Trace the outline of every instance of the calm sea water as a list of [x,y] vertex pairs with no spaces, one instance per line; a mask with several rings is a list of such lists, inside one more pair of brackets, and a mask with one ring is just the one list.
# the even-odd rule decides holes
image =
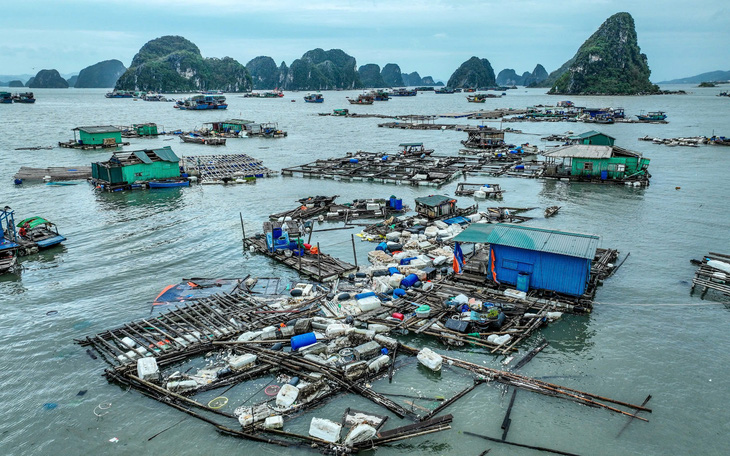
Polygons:
[[[293,207],[297,198],[318,194],[339,194],[340,200],[397,195],[413,205],[413,198],[433,193],[434,189],[276,177],[241,186],[197,186],[190,188],[108,194],[97,193],[87,184],[59,187],[31,184],[13,186],[12,176],[21,166],[84,165],[108,158],[109,152],[60,149],[15,152],[18,147],[54,145],[71,137],[75,126],[155,122],[166,129],[191,129],[205,122],[234,117],[276,123],[290,134],[286,139],[239,139],[218,150],[184,143],[168,137],[133,140],[127,150],[168,145],[179,155],[243,152],[263,160],[267,167],[277,169],[358,150],[394,152],[400,142],[422,141],[440,154],[456,154],[466,134],[452,131],[417,132],[377,128],[378,119],[345,119],[315,115],[337,108],[385,114],[436,114],[473,109],[464,96],[426,93],[367,106],[348,107],[345,98],[357,92],[326,92],[324,105],[303,103],[304,93],[287,93],[283,99],[246,99],[231,93],[227,113],[175,111],[171,104],[105,99],[103,90],[36,90],[37,104],[0,106],[0,204],[12,206],[18,219],[37,214],[56,222],[68,241],[62,246],[22,260],[22,272],[0,277],[0,454],[174,454],[251,452],[289,454],[297,452],[221,436],[209,426],[190,417],[154,439],[148,438],[187,416],[132,391],[127,392],[101,378],[104,362],[91,359],[73,340],[149,314],[150,302],[163,287],[186,277],[280,276],[293,279],[294,274],[262,257],[241,252],[240,211],[249,233],[258,231],[267,214]],[[728,147],[670,148],[636,140],[645,135],[665,137],[721,134],[730,136],[730,101],[714,96],[720,90],[679,87],[695,92],[685,96],[573,98],[577,105],[624,107],[631,116],[643,110],[666,110],[669,125],[622,124],[603,126],[599,129],[617,138],[617,144],[651,157],[652,184],[645,189],[504,178],[469,178],[500,183],[505,190],[504,206],[538,206],[532,225],[599,234],[602,247],[617,248],[630,259],[597,293],[595,310],[590,316],[569,316],[545,329],[521,348],[523,353],[545,336],[551,344],[523,369],[523,374],[550,378],[552,382],[638,404],[651,393],[649,424],[636,420],[618,437],[626,417],[523,391],[517,393],[508,440],[583,454],[728,454],[730,423],[726,405],[730,393],[729,300],[710,295],[704,300],[688,295],[694,269],[688,261],[711,251],[727,252],[730,217]],[[378,450],[383,454],[478,454],[490,447],[493,455],[534,453],[462,435],[465,430],[496,437],[510,397],[499,386],[481,386],[447,410],[455,416],[453,429]],[[411,364],[398,371],[392,384],[380,381],[372,386],[380,392],[450,396],[470,383],[464,372],[447,369],[437,378]],[[340,396],[315,410],[287,422],[287,431],[306,433],[311,416],[338,419],[347,406],[380,413],[386,412],[358,396]],[[540,135],[590,130],[588,125],[569,123],[511,123],[526,134],[507,136],[510,143],[540,143]],[[554,103],[559,100],[532,89],[519,89],[477,107],[484,109]],[[352,261],[350,231],[334,231],[315,238],[325,251]],[[270,379],[264,379],[228,392],[232,405],[243,402]],[[462,349],[452,354],[497,367],[501,359]],[[542,207],[562,205],[558,217],[541,219]],[[430,339],[417,338],[410,343],[446,350]],[[362,264],[372,244],[358,243],[358,259]],[[452,195],[456,181],[438,191]],[[408,423],[394,417],[388,426]]]

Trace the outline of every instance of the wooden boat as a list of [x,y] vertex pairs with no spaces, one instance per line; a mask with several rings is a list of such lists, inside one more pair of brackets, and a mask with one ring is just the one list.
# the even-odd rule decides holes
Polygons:
[[45,249],[56,245],[66,240],[64,236],[60,235],[55,224],[43,218],[37,216],[33,216],[25,219],[17,224],[18,229],[17,234],[21,244],[25,241],[32,243],[40,249]]
[[323,103],[324,99],[323,95],[321,94],[308,94],[308,95],[304,97],[305,102],[310,103]]
[[0,92],[0,104],[11,104],[13,101],[11,93],[7,92]]
[[352,99],[348,97],[346,97],[348,101],[350,104],[363,105],[372,105],[374,101],[374,97],[370,95],[359,95],[356,99]]
[[647,114],[643,114],[637,115],[638,119],[641,121],[664,121],[667,117],[667,116],[664,112],[660,111],[655,111],[657,112],[648,112]]
[[434,92],[438,94],[451,94],[455,93],[454,89],[453,89],[446,87],[442,87],[444,88],[435,89]]
[[463,182],[458,184],[454,194],[457,196],[473,196],[476,198],[501,198],[504,191],[501,188],[499,184],[491,184],[469,183]]
[[109,92],[105,94],[106,99],[107,98],[132,98],[134,97],[134,93],[130,91],[119,90],[114,90],[111,92]]
[[468,102],[477,103],[485,103],[487,98],[486,95],[480,94],[476,94],[474,95],[470,95],[466,97]]
[[551,206],[547,208],[546,209],[544,214],[545,216],[545,218],[547,218],[551,217],[557,213],[561,207],[559,206]]
[[190,182],[186,179],[167,179],[161,180],[151,181],[147,182],[147,186],[151,189],[156,188],[161,188],[184,187],[190,187]]
[[425,149],[422,143],[403,143],[398,145],[401,147],[401,153],[406,156],[416,156],[431,155],[434,151],[434,149]]
[[34,94],[31,92],[27,92],[23,93],[17,93],[13,95],[12,100],[15,103],[35,103],[36,99],[34,98]]
[[154,92],[149,92],[141,96],[144,101],[146,101],[167,102],[168,101],[165,97],[158,93]]
[[375,91],[371,91],[370,95],[372,95],[374,99],[374,101],[388,101],[389,99],[389,92],[385,90],[373,90]]
[[414,89],[410,90],[405,88],[398,88],[393,90],[390,94],[390,96],[416,96],[418,91]]
[[217,146],[226,144],[226,138],[216,137],[208,137],[193,133],[188,134],[182,135],[180,137],[183,142],[207,145],[212,145]]

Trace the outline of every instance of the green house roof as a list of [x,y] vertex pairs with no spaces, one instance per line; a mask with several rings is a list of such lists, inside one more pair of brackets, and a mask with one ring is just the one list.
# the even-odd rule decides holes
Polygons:
[[493,230],[495,226],[494,224],[478,223],[471,223],[468,227],[453,238],[453,241],[465,243],[487,243],[487,240],[490,234]]
[[593,259],[599,242],[599,236],[593,235],[574,233],[508,224],[497,224],[487,238],[489,244],[505,246],[588,259]]
[[443,195],[431,195],[426,197],[420,197],[415,199],[416,203],[431,207],[435,207],[450,201],[454,199]]
[[84,126],[78,127],[72,129],[84,132],[88,134],[108,133],[112,133],[121,132],[120,128],[112,126]]
[[570,138],[568,139],[575,140],[586,139],[599,135],[615,140],[615,138],[609,135],[593,130],[576,135],[568,137]]

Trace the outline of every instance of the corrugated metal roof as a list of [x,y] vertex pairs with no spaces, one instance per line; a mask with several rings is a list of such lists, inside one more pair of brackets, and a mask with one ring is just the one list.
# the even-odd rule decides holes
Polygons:
[[492,224],[472,223],[468,227],[453,238],[453,241],[467,243],[487,243],[488,237],[495,227],[496,225]]
[[593,259],[599,242],[599,236],[593,235],[574,233],[508,224],[497,224],[487,238],[487,243],[562,255],[589,259]]
[[121,132],[120,128],[112,126],[84,126],[80,127],[77,127],[72,130],[82,131],[89,134],[104,133]]
[[145,164],[149,164],[153,163],[152,159],[148,156],[145,150],[140,150],[142,151],[133,151],[132,154]]
[[172,150],[170,146],[166,146],[159,149],[154,149],[153,151],[161,160],[171,162],[178,163],[179,159],[175,153]]
[[420,197],[415,199],[416,203],[425,205],[431,207],[435,207],[440,205],[446,202],[453,200],[453,198],[442,195],[432,195],[425,197]]
[[578,144],[559,147],[543,153],[543,156],[555,158],[585,158],[602,159],[611,158],[613,155],[613,151],[611,146],[598,145],[588,145]]
[[568,137],[571,139],[583,139],[590,138],[597,135],[602,135],[612,139],[616,139],[615,138],[609,135],[593,130],[576,135],[575,135]]

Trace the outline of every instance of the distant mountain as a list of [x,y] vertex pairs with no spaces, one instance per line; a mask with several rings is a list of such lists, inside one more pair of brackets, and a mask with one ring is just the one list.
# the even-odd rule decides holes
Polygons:
[[388,87],[383,79],[381,75],[381,70],[378,64],[367,64],[359,67],[358,71],[360,79],[364,88],[381,88]]
[[316,90],[339,89],[355,89],[363,87],[357,71],[355,58],[338,49],[332,49],[328,51],[319,48],[306,52],[301,58],[296,60],[290,65],[283,89],[290,90]]
[[69,85],[69,87],[75,87],[76,83],[78,79],[78,75],[74,75],[69,78],[67,78],[67,81]]
[[503,70],[497,75],[496,82],[499,85],[518,85],[527,86],[539,83],[545,80],[549,75],[541,64],[537,64],[532,73],[528,72],[525,72],[521,75],[517,75],[513,69],[507,69]]
[[26,82],[25,87],[30,87],[33,83],[35,79],[35,77],[33,76]]
[[660,84],[697,84],[703,82],[728,81],[730,80],[730,71],[717,70],[715,71],[704,73],[694,76],[660,82]]
[[606,20],[592,36],[588,38],[578,50],[574,57],[550,75],[542,84],[551,84],[550,94],[582,95],[593,94],[649,94],[658,92],[658,87],[649,81],[650,72],[646,55],[641,53],[638,44],[634,21],[630,14],[625,12],[615,14]]
[[246,67],[230,57],[219,58],[203,58],[197,46],[183,37],[177,36],[164,36],[150,41],[143,46],[133,59],[131,65],[117,81],[115,88],[121,90],[131,90],[165,92],[187,92],[203,90],[222,90],[228,92],[238,92],[247,91],[252,88],[252,79]]
[[469,88],[490,87],[495,85],[496,81],[494,71],[490,63],[487,59],[480,59],[474,56],[462,64],[452,75],[449,79],[447,86],[453,88]]
[[38,72],[36,76],[29,81],[27,87],[32,88],[68,88],[69,86],[68,82],[63,78],[62,78],[57,70],[53,69],[49,70],[45,69]]
[[121,61],[113,59],[100,62],[85,68],[81,70],[75,83],[73,86],[77,88],[113,88],[120,76],[125,73],[126,68]]
[[8,82],[0,81],[0,87],[6,87],[10,84]]
[[1,74],[0,76],[0,80],[3,81],[10,81],[17,80],[26,81],[32,77],[32,75],[24,74],[15,74],[9,75],[5,74]]
[[280,71],[272,57],[264,56],[260,56],[253,59],[246,64],[246,66],[252,78],[253,84],[253,89],[260,90],[271,90],[279,87],[280,83]]
[[381,76],[387,87],[403,87],[403,76],[400,68],[397,64],[391,63],[387,63],[383,68],[381,72]]
[[522,85],[523,80],[523,76],[517,75],[514,69],[502,69],[496,77],[496,84],[501,86]]
[[409,86],[414,87],[422,85],[422,79],[418,72],[413,72],[409,74],[402,74],[403,81],[405,86]]

